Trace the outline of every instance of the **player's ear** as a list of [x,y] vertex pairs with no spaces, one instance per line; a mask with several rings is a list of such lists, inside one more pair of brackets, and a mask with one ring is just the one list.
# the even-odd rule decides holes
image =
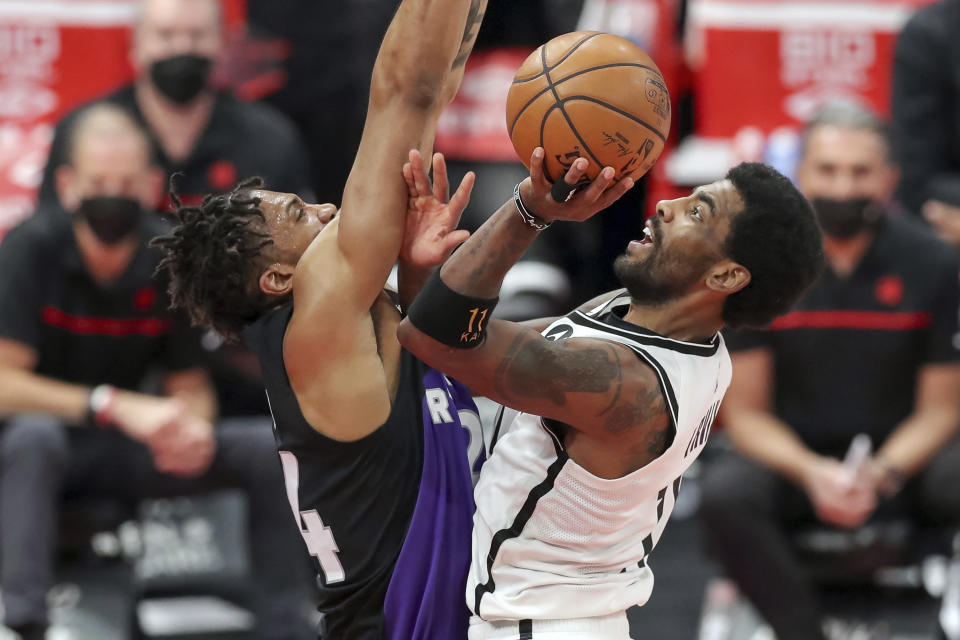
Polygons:
[[291,292],[293,287],[293,277],[295,266],[278,263],[273,263],[268,266],[261,275],[259,281],[260,290],[265,294],[269,296],[279,297],[284,296]]
[[710,290],[729,295],[741,290],[748,285],[751,279],[751,274],[747,268],[730,259],[725,259],[712,266],[706,277],[706,285]]

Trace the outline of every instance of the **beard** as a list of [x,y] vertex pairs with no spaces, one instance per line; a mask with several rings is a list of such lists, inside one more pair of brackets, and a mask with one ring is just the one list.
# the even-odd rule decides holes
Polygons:
[[645,260],[639,261],[632,259],[626,254],[619,256],[614,263],[614,272],[622,286],[626,288],[633,302],[643,305],[659,306],[683,297],[704,275],[709,267],[716,262],[716,256],[694,255],[668,257],[662,249],[662,245],[657,244]]

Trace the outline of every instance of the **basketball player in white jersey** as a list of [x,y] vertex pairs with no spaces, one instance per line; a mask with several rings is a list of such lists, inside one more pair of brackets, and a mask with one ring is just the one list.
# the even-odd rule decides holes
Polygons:
[[[683,474],[702,449],[732,373],[720,329],[725,325],[763,325],[786,311],[817,275],[823,260],[819,229],[809,204],[787,179],[765,164],[743,164],[731,170],[723,180],[697,188],[689,197],[660,202],[641,239],[630,242],[613,267],[625,287],[538,330],[522,324],[490,319],[504,275],[541,231],[555,220],[582,221],[612,203],[633,185],[629,178],[615,184],[611,167],[563,203],[554,201],[542,167],[543,149],[534,151],[530,173],[507,202],[456,252],[424,287],[399,330],[400,342],[423,360],[505,406],[477,487],[471,565],[465,597],[472,613],[469,639],[641,638],[630,630],[625,610],[648,600],[654,583],[649,558],[672,511]],[[425,174],[404,167],[414,209],[443,206],[432,197]],[[588,161],[579,158],[564,178],[570,186],[581,181]]]

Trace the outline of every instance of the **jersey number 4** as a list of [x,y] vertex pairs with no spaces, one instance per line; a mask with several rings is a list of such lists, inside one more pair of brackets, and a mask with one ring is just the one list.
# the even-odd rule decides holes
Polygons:
[[337,554],[339,550],[330,527],[326,526],[315,509],[301,511],[299,507],[299,468],[297,459],[293,453],[286,451],[279,451],[288,500],[309,553],[318,559],[327,585],[343,581],[345,574]]

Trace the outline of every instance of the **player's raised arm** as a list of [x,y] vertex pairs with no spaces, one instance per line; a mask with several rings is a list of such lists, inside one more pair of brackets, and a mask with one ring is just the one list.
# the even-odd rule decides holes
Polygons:
[[411,148],[431,143],[440,112],[454,93],[462,71],[458,58],[469,52],[475,38],[476,24],[485,7],[485,0],[403,0],[385,36],[373,70],[366,122],[354,164],[346,184],[340,212],[309,244],[292,273],[294,307],[283,341],[284,365],[308,422],[321,426],[327,435],[344,440],[358,439],[378,428],[390,414],[392,384],[399,347],[395,340],[383,341],[382,336],[394,337],[396,321],[388,305],[377,302],[402,245],[409,193],[400,170]]
[[[663,415],[662,398],[654,374],[632,358],[621,358],[619,347],[604,341],[585,340],[552,342],[522,324],[488,319],[490,304],[497,296],[505,273],[520,258],[546,222],[557,219],[584,220],[618,199],[633,185],[629,178],[613,186],[613,170],[607,167],[594,182],[562,205],[550,200],[550,185],[542,176],[542,150],[537,150],[531,164],[531,179],[521,184],[520,196],[529,216],[530,209],[543,219],[524,218],[513,199],[502,207],[445,263],[440,273],[440,289],[435,283],[418,298],[398,332],[402,344],[430,364],[459,379],[476,392],[515,408],[581,426],[607,421],[595,419],[598,414],[612,411],[628,382],[631,402],[637,394],[633,387],[649,383],[652,392],[645,406],[636,408],[631,418],[634,424],[642,421],[642,413],[657,419]],[[566,179],[571,185],[580,180],[587,163],[582,159],[574,163]],[[475,303],[465,310],[468,325],[462,326],[455,305],[468,299]],[[448,346],[449,342],[483,342],[477,347],[464,349]],[[441,300],[441,290],[457,292],[452,299]],[[578,403],[569,402],[568,394],[578,394]],[[445,334],[447,344],[431,337]],[[623,376],[624,368],[630,368],[630,376]]]
[[[307,252],[296,292],[297,307],[308,304],[311,298],[322,299],[325,305],[330,294],[336,298],[330,301],[365,313],[379,293],[398,255],[402,241],[408,192],[398,168],[406,161],[409,149],[431,145],[437,120],[442,110],[455,93],[486,6],[486,0],[403,0],[384,38],[373,71],[366,122],[356,158],[344,191],[334,259],[346,262],[332,265],[328,252]],[[331,276],[335,274],[344,276],[338,283]],[[322,254],[312,261],[311,253]]]

